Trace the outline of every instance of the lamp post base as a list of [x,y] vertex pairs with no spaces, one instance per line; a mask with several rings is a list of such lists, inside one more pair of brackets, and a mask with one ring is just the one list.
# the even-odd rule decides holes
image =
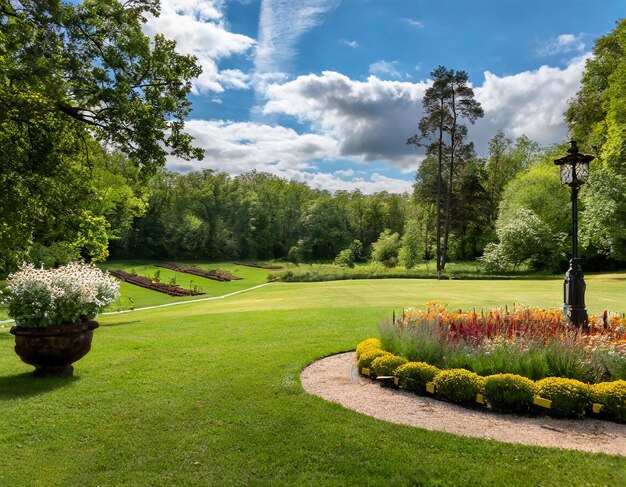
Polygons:
[[582,269],[578,258],[574,258],[570,260],[570,267],[566,273],[564,284],[564,308],[563,312],[564,320],[573,326],[587,326],[588,322],[588,315],[585,306],[585,294],[586,286]]

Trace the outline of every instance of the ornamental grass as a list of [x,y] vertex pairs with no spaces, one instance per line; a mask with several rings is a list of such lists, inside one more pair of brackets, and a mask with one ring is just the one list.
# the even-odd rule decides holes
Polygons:
[[504,373],[516,374],[534,380],[538,380],[552,376],[568,378],[590,383],[626,379],[626,318],[605,312],[601,317],[590,316],[588,332],[571,327],[563,322],[561,310],[523,307],[497,308],[487,311],[451,311],[436,303],[428,303],[425,310],[408,309],[398,318],[380,323],[382,349],[403,356],[413,362],[425,362],[443,369],[463,368],[483,376]]

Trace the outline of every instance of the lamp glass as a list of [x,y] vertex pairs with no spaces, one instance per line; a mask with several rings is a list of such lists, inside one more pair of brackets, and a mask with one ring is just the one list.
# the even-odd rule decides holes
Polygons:
[[572,166],[569,164],[565,163],[560,165],[560,176],[562,184],[571,184],[573,181],[573,175]]
[[582,182],[587,182],[589,177],[589,164],[586,162],[580,162],[576,163],[576,179]]

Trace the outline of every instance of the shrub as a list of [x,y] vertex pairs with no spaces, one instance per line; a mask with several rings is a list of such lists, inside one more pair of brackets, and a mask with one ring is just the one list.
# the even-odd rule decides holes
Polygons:
[[355,259],[351,250],[352,249],[345,249],[340,251],[334,260],[334,264],[344,267],[348,267],[350,268],[354,267]]
[[370,338],[363,341],[357,345],[356,350],[356,355],[357,361],[363,353],[368,350],[373,349],[381,349],[381,343],[379,339],[375,338]]
[[119,281],[108,274],[103,272],[94,265],[75,262],[55,269],[36,269],[32,264],[26,264],[17,272],[9,276],[3,300],[8,306],[8,313],[15,321],[16,325],[26,327],[50,327],[66,323],[73,323],[85,318],[93,318],[105,307],[115,301],[119,294]]
[[390,230],[386,229],[380,235],[378,240],[372,244],[372,259],[373,261],[382,263],[388,267],[392,267],[397,264],[397,259],[401,244],[399,234],[397,233],[392,233]]
[[550,377],[541,380],[536,383],[537,393],[540,397],[551,400],[552,404],[550,410],[552,415],[563,417],[582,418],[590,407],[592,402],[592,391],[589,385],[576,380],[554,377]]
[[404,388],[420,392],[424,390],[426,383],[432,381],[434,377],[441,371],[436,367],[423,362],[408,362],[396,369],[395,374],[399,379],[399,385]]
[[613,420],[620,422],[626,422],[626,381],[622,380],[618,380],[613,382],[604,382],[592,386],[593,392],[593,396],[595,401],[604,405],[603,414]]
[[386,355],[391,355],[390,353],[385,351],[381,349],[372,348],[362,353],[357,362],[357,366],[360,372],[364,368],[370,369],[373,361],[377,358]]
[[433,381],[435,385],[437,395],[442,398],[451,402],[460,404],[474,402],[477,394],[482,391],[484,379],[476,374],[464,369],[452,369],[445,370],[436,375]]
[[533,400],[536,393],[536,388],[535,384],[532,380],[518,375],[510,374],[498,374],[489,376],[484,379],[484,390],[486,398],[495,411],[512,412],[527,412],[533,404]]
[[407,363],[406,359],[402,357],[390,354],[388,355],[384,355],[377,358],[372,362],[372,368],[374,372],[377,376],[389,376],[394,375],[395,370],[399,367]]

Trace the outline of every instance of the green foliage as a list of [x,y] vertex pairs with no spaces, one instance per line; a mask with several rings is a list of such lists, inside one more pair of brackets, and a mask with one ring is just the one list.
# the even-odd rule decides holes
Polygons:
[[584,187],[581,199],[583,210],[580,216],[580,241],[583,247],[591,254],[600,253],[616,260],[626,261],[626,213],[626,176],[607,168],[601,168],[592,171],[588,185]]
[[399,379],[399,385],[403,388],[420,392],[424,391],[427,382],[431,382],[440,371],[441,370],[436,367],[423,362],[408,362],[396,369],[395,374]]
[[147,13],[158,15],[156,3],[151,0],[127,2],[96,0],[78,3],[63,1],[42,2],[3,0],[0,11],[0,140],[0,246],[3,250],[0,260],[0,274],[11,270],[26,256],[34,244],[49,246],[60,242],[74,247],[86,258],[96,260],[106,259],[108,239],[120,237],[128,229],[133,218],[144,211],[134,181],[151,174],[164,163],[168,153],[184,158],[201,157],[203,152],[191,147],[191,138],[182,131],[190,109],[191,79],[201,73],[194,58],[177,54],[174,43],[157,34],[152,40],[141,30]]
[[560,257],[565,235],[555,235],[546,223],[530,209],[521,208],[513,213],[500,218],[497,223],[496,231],[499,242],[487,245],[483,256],[479,260],[484,265],[486,270],[492,272],[497,271],[514,270],[525,264],[537,269],[555,267]]
[[407,363],[407,361],[405,358],[398,356],[389,354],[378,357],[372,362],[371,367],[377,376],[389,376],[394,375],[397,368]]
[[624,110],[626,103],[626,94],[624,90],[626,79],[626,20],[620,19],[612,32],[596,40],[593,50],[593,55],[587,59],[580,90],[570,102],[566,114],[571,134],[581,145],[595,150],[599,155],[602,162],[608,167],[612,168],[623,175],[626,168],[626,114]]
[[408,219],[404,229],[404,233],[401,240],[401,247],[399,253],[399,260],[401,265],[408,269],[414,268],[416,264],[423,260],[425,252],[425,239],[423,235],[425,231],[424,224],[425,222],[414,219]]
[[393,267],[397,264],[399,251],[401,245],[400,238],[398,233],[392,233],[390,229],[385,229],[379,236],[378,240],[372,244],[372,259],[374,262],[378,262],[388,267]]
[[523,413],[528,412],[533,403],[533,401],[536,391],[536,387],[534,382],[528,378],[512,374],[498,374],[489,376],[484,379],[484,394],[489,403],[495,411]]
[[573,379],[560,378],[556,377],[550,377],[541,380],[536,383],[537,395],[541,397],[552,401],[550,410],[550,414],[560,417],[564,417],[581,418],[585,416],[587,410],[590,409],[592,401],[592,391],[589,385]]
[[347,249],[351,252],[354,262],[361,263],[367,261],[367,254],[364,247],[362,242],[356,238],[350,245]]
[[603,415],[611,419],[622,423],[626,422],[626,381],[622,380],[600,383],[592,386],[593,395],[594,401],[604,405]]
[[462,369],[452,369],[448,370],[444,370],[438,373],[433,380],[437,396],[448,401],[460,404],[475,402],[477,394],[482,391],[484,379],[476,374],[472,372]]
[[334,264],[344,267],[353,268],[355,263],[354,256],[352,250],[349,248],[341,251],[334,260]]

